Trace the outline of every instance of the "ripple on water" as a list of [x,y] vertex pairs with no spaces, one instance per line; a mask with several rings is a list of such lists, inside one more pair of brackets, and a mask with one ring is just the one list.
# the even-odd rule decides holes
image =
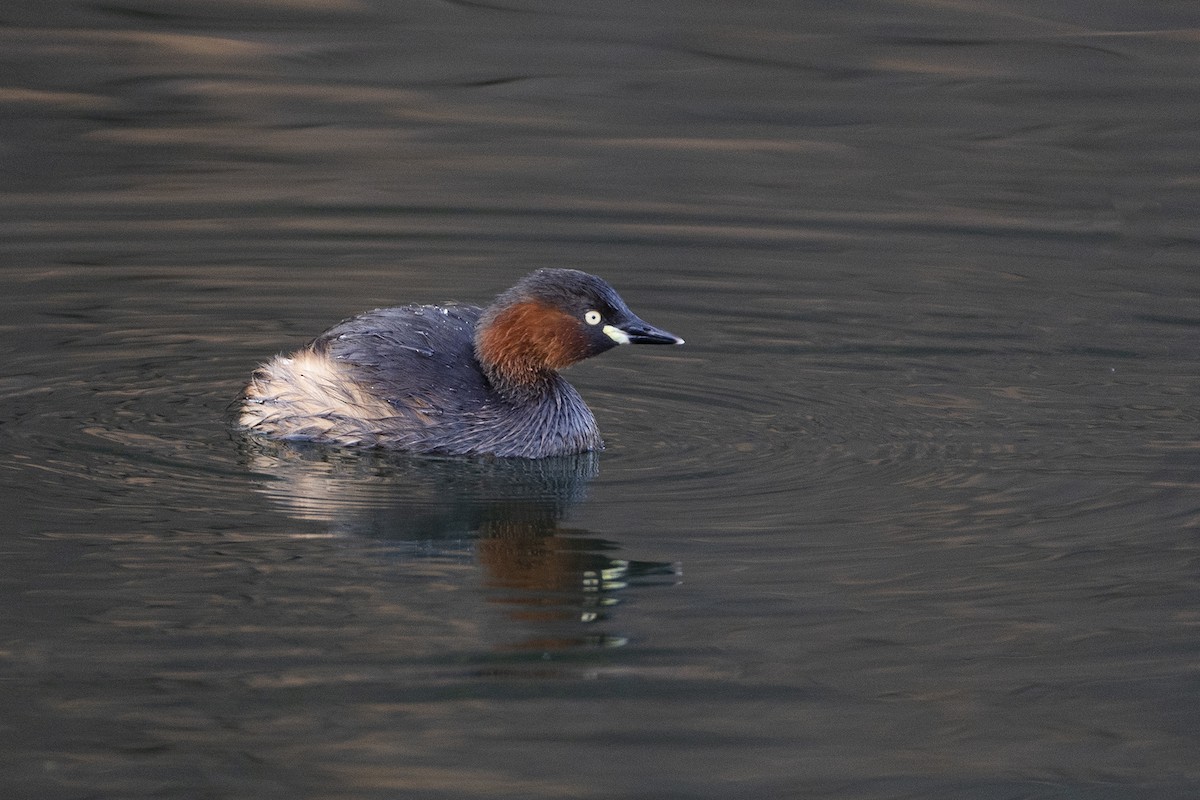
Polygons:
[[213,515],[214,525],[228,507],[220,498],[244,481],[232,459],[233,451],[224,426],[226,398],[217,397],[214,387],[229,387],[230,395],[235,391],[218,362],[190,355],[144,358],[118,342],[110,347],[95,348],[74,364],[58,363],[62,371],[30,370],[26,380],[2,393],[6,411],[3,427],[8,468],[25,472],[21,485],[36,475],[37,510],[48,519],[84,521],[102,516],[114,520],[164,516],[171,508]]
[[[603,462],[605,482],[621,487],[605,499],[621,503],[663,503],[716,528],[738,524],[790,525],[819,513],[808,503],[822,503],[825,518],[855,517],[899,528],[979,532],[993,529],[998,518],[1019,525],[1041,520],[1148,510],[1145,490],[1122,480],[1122,472],[1140,473],[1162,458],[1162,449],[1142,433],[1147,424],[1185,439],[1192,412],[1166,398],[1147,400],[1162,390],[1136,375],[1137,360],[1125,353],[1091,357],[1103,361],[1088,371],[1077,353],[1035,348],[1023,337],[968,336],[973,327],[987,331],[987,316],[964,311],[955,330],[944,330],[944,321],[907,333],[908,339],[885,348],[855,326],[820,337],[860,343],[824,348],[796,339],[790,355],[775,341],[747,341],[730,351],[693,340],[686,349],[624,362],[606,362],[603,386],[594,385],[590,376],[583,392],[596,409],[609,446]],[[959,335],[988,343],[963,351],[941,341]],[[721,327],[721,310],[715,307],[706,313]],[[903,343],[922,338],[919,348]]]
[[[733,287],[719,281],[714,291],[693,297],[695,315],[706,320],[711,335],[690,336],[685,348],[623,350],[569,373],[599,417],[609,448],[599,457],[600,480],[621,490],[604,496],[609,503],[664,503],[716,527],[750,519],[766,525],[787,525],[816,497],[830,512],[879,503],[878,519],[907,496],[895,492],[863,497],[863,485],[896,487],[915,496],[971,492],[976,524],[1002,510],[1019,519],[1033,476],[1096,475],[1095,490],[1065,504],[1090,510],[1131,500],[1113,478],[1114,458],[1156,447],[1137,432],[1140,418],[1162,432],[1194,425],[1196,411],[1159,396],[1152,372],[1135,378],[1132,355],[1092,355],[1098,369],[1080,374],[1078,353],[1032,352],[1025,339],[986,338],[991,324],[983,306],[962,308],[953,328],[941,316],[923,327],[882,305],[849,321],[805,306],[789,316],[754,283],[739,288],[737,319],[722,300]],[[236,450],[228,435],[226,409],[261,352],[247,353],[250,343],[157,335],[179,322],[150,315],[112,325],[89,339],[87,317],[117,312],[83,312],[55,319],[48,327],[70,345],[70,359],[52,369],[28,362],[0,382],[10,469],[35,474],[43,484],[61,487],[42,498],[46,514],[76,507],[87,490],[113,514],[154,515],[164,504],[207,512],[215,525],[230,514],[221,497],[244,490],[246,465],[259,474],[264,496],[283,500],[287,481]],[[341,471],[322,480],[328,492],[302,492],[307,507],[290,511],[303,520],[329,517],[331,509],[368,508],[395,502],[395,475],[365,473]],[[987,344],[963,353],[945,344],[956,336]],[[937,524],[963,524],[947,503]],[[940,498],[933,497],[919,518],[931,520]],[[1049,495],[1032,507],[1053,514]],[[310,481],[321,468],[308,464],[301,473]]]

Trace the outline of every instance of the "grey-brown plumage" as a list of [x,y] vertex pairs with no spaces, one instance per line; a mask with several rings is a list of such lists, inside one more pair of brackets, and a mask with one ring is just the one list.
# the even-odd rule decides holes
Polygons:
[[532,458],[583,452],[604,447],[593,415],[574,388],[557,373],[559,369],[622,343],[683,343],[676,337],[638,320],[609,285],[597,277],[573,270],[538,270],[498,297],[487,309],[467,305],[413,306],[379,309],[342,322],[290,356],[279,356],[257,370],[240,401],[238,424],[244,430],[267,438],[459,455],[486,454]]

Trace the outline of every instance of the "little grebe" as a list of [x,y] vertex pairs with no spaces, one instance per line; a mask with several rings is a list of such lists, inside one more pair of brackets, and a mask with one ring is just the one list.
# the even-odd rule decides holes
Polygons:
[[600,278],[577,270],[543,269],[528,275],[484,309],[468,305],[415,305],[375,310],[339,323],[293,354],[276,357],[255,372],[240,401],[238,423],[244,431],[269,438],[456,455],[482,454],[534,458],[583,452],[604,447],[593,414],[575,390],[557,371],[620,344],[682,344],[684,340],[648,324],[632,313],[612,287]]

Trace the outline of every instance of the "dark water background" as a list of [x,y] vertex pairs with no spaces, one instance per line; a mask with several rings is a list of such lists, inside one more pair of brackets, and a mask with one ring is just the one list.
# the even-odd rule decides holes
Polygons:
[[[113,0],[109,2],[7,2],[0,10],[0,513],[0,781],[4,798],[1191,798],[1200,795],[1200,305],[1200,11],[1188,2],[458,2],[359,0]],[[254,447],[228,435],[225,409],[256,363],[358,310],[407,301],[485,301],[532,267],[572,266],[604,275],[641,316],[687,338],[686,348],[622,349],[570,371],[610,443],[600,456],[529,463],[372,457]]]

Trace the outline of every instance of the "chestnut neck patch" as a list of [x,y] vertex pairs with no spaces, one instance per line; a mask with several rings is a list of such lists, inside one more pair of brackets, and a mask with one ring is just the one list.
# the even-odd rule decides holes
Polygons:
[[532,388],[542,383],[555,372],[588,357],[587,337],[578,320],[560,309],[536,300],[525,300],[509,306],[482,321],[476,337],[476,355],[488,376],[502,388],[523,389]]

